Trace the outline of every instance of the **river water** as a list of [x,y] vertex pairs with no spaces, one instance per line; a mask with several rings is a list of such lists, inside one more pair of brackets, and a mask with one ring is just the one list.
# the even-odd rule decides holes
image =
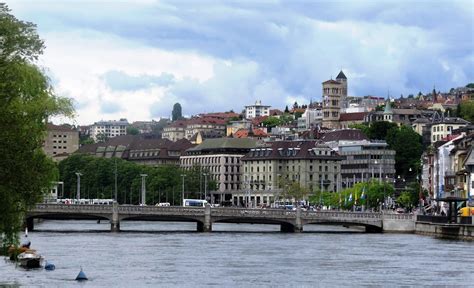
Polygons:
[[[57,267],[55,271],[48,271],[41,269],[26,270],[7,260],[0,260],[0,287],[195,287],[204,286],[227,287],[342,287],[367,286],[375,287],[388,286],[455,286],[474,287],[473,243],[445,240],[409,234],[367,234],[337,226],[327,226],[307,225],[303,233],[285,234],[279,232],[279,225],[214,224],[212,233],[197,233],[195,223],[143,222],[121,222],[122,233],[108,233],[109,224],[105,222],[98,224],[93,221],[45,221],[34,226],[36,230],[28,234],[34,248]],[[78,282],[74,280],[81,266],[89,279],[85,282]]]

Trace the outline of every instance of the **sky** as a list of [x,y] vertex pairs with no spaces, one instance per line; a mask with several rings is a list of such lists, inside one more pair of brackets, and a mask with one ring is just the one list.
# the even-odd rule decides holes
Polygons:
[[[100,1],[82,0],[17,0],[5,2],[17,18],[35,23],[46,48],[38,63],[48,74],[57,95],[72,98],[77,114],[72,124],[86,125],[101,120],[117,120],[124,117],[131,121],[147,121],[170,116],[174,102],[180,102],[184,116],[210,112],[239,111],[259,100],[264,104],[281,110],[297,101],[300,105],[321,99],[323,81],[335,78],[342,68],[348,79],[349,95],[356,96],[372,95],[397,97],[421,92],[428,93],[434,89],[444,91],[474,82],[474,1],[442,1],[436,0],[414,1],[341,1],[297,1],[210,1],[104,0]],[[56,119],[55,122],[72,122],[65,119]]]

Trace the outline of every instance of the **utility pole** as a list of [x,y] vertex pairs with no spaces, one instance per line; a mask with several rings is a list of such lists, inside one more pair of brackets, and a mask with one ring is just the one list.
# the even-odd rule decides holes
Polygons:
[[181,205],[184,205],[184,198],[185,200],[184,195],[184,188],[185,190],[184,182],[186,175],[187,174],[181,174],[182,180],[182,196],[181,194],[182,198],[182,202],[183,204]]
[[77,175],[77,200],[79,204],[80,198],[80,176],[82,176],[82,173],[78,172],[74,173]]
[[115,172],[114,170],[115,176],[115,180],[114,178],[115,182],[115,202],[118,202],[117,187],[117,162],[115,157]]
[[207,179],[208,173],[203,173],[204,179],[204,200],[207,200]]
[[140,175],[142,178],[142,184],[141,191],[142,189],[141,205],[146,205],[146,180],[145,178],[149,175],[145,174],[140,174]]

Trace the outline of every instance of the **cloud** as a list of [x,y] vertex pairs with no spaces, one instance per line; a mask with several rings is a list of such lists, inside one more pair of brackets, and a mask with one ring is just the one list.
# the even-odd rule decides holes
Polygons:
[[[20,0],[10,4],[14,14],[18,17],[38,24],[39,33],[46,41],[47,48],[41,64],[48,68],[54,76],[56,92],[73,97],[78,104],[79,123],[92,122],[104,117],[140,120],[170,115],[173,103],[180,102],[186,116],[203,112],[234,110],[239,111],[256,100],[280,109],[297,101],[302,104],[321,97],[321,82],[335,77],[341,68],[348,78],[349,94],[361,96],[370,94],[384,96],[389,92],[395,96],[431,91],[434,84],[440,91],[464,85],[474,80],[474,6],[471,1],[420,1],[410,2],[390,0],[382,1],[365,0],[357,1],[276,1],[238,2],[206,1],[206,5],[189,1],[142,1],[138,2],[112,1],[99,4],[86,1],[70,1],[66,4],[51,0],[25,1]],[[110,108],[106,103],[118,103],[118,107]]]
[[173,75],[168,73],[162,73],[161,75],[157,76],[143,74],[135,76],[129,75],[122,71],[111,70],[113,71],[108,71],[102,75],[102,78],[106,83],[112,90],[131,91],[149,88],[153,86],[161,86],[165,87],[170,85],[170,84],[174,83],[175,79]]

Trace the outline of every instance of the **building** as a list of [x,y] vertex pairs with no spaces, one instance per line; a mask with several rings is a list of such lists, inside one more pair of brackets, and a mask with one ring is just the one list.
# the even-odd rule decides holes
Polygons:
[[445,138],[449,135],[452,135],[453,130],[461,128],[466,126],[471,123],[461,118],[453,117],[444,117],[440,121],[431,123],[430,127],[431,137],[431,142],[432,144]]
[[322,83],[323,107],[322,109],[323,113],[323,118],[322,125],[327,128],[334,129],[339,129],[339,119],[341,111],[346,108],[347,102],[347,78],[341,70],[336,78],[336,80],[328,80]]
[[47,133],[43,143],[43,150],[47,156],[51,157],[55,161],[59,161],[65,158],[79,149],[79,131],[71,125],[63,124],[65,125],[56,125],[49,123],[47,125]]
[[369,113],[365,112],[356,112],[352,113],[342,113],[340,114],[339,123],[341,129],[345,129],[349,128],[349,126],[356,124],[363,124],[365,120],[365,116]]
[[228,125],[226,127],[226,136],[230,136],[234,134],[239,130],[244,129],[250,129],[252,125],[252,121],[244,119],[240,120],[230,121]]
[[388,144],[384,141],[375,141],[371,142],[367,140],[362,140],[358,141],[338,141],[335,147],[334,143],[329,143],[327,144],[335,148],[336,150],[343,158],[340,164],[341,168],[340,172],[343,188],[351,187],[356,183],[374,180],[381,182],[393,183],[395,176],[395,151],[388,148]]
[[269,116],[270,114],[270,107],[272,106],[262,105],[260,100],[257,100],[254,105],[251,105],[245,106],[245,118],[248,119],[252,119],[256,117],[265,116]]
[[414,108],[406,109],[396,109],[391,107],[390,99],[387,99],[384,110],[382,111],[372,111],[368,113],[365,117],[365,122],[369,123],[379,121],[384,121],[391,122],[395,123],[399,125],[407,125],[411,126],[416,120],[423,117],[422,112]]
[[110,138],[127,134],[127,128],[129,125],[127,119],[121,119],[118,121],[114,120],[110,121],[103,121],[95,122],[90,128],[90,134],[91,138],[95,141],[103,141]]
[[221,138],[219,139],[210,139],[206,140],[201,144],[195,147],[188,149],[185,154],[180,157],[180,166],[185,169],[190,169],[197,166],[202,167],[203,171],[209,171],[209,179],[214,179],[217,183],[218,187],[217,191],[209,191],[211,196],[210,203],[221,203],[230,202],[232,194],[241,189],[241,163],[240,159],[252,149],[256,147],[256,141],[248,138],[239,139],[233,138]]
[[185,137],[186,120],[177,120],[168,125],[168,126],[164,127],[163,131],[162,136],[163,139],[167,139],[171,141],[175,141],[186,138]]
[[76,152],[78,153],[92,155],[98,157],[110,158],[115,157],[139,164],[152,166],[169,165],[179,165],[179,158],[184,152],[184,151],[194,146],[188,140],[182,139],[175,142],[165,139],[149,139],[145,138],[141,135],[124,135],[112,138],[104,142],[84,145]]
[[[172,141],[176,141],[184,138],[189,140],[193,139],[197,139],[197,137],[204,137],[208,134],[209,138],[224,137],[226,132],[226,121],[222,119],[215,117],[209,117],[203,118],[199,117],[195,117],[190,119],[184,120],[179,120],[175,121],[163,129],[162,138],[167,139]],[[200,133],[200,136],[196,135],[196,134]]]
[[233,204],[242,206],[251,204],[252,206],[271,205],[277,200],[284,188],[280,186],[283,181],[296,181],[302,186],[307,188],[311,191],[319,190],[328,191],[338,191],[340,161],[342,158],[334,151],[326,145],[318,143],[317,141],[312,140],[310,141],[279,141],[273,142],[266,147],[259,147],[251,150],[248,154],[241,158],[242,164],[242,180],[243,190],[233,194]]
[[321,108],[311,108],[311,104],[301,116],[301,117],[297,119],[297,126],[298,132],[302,132],[310,129],[316,127],[316,126],[321,124],[323,117],[323,113]]

